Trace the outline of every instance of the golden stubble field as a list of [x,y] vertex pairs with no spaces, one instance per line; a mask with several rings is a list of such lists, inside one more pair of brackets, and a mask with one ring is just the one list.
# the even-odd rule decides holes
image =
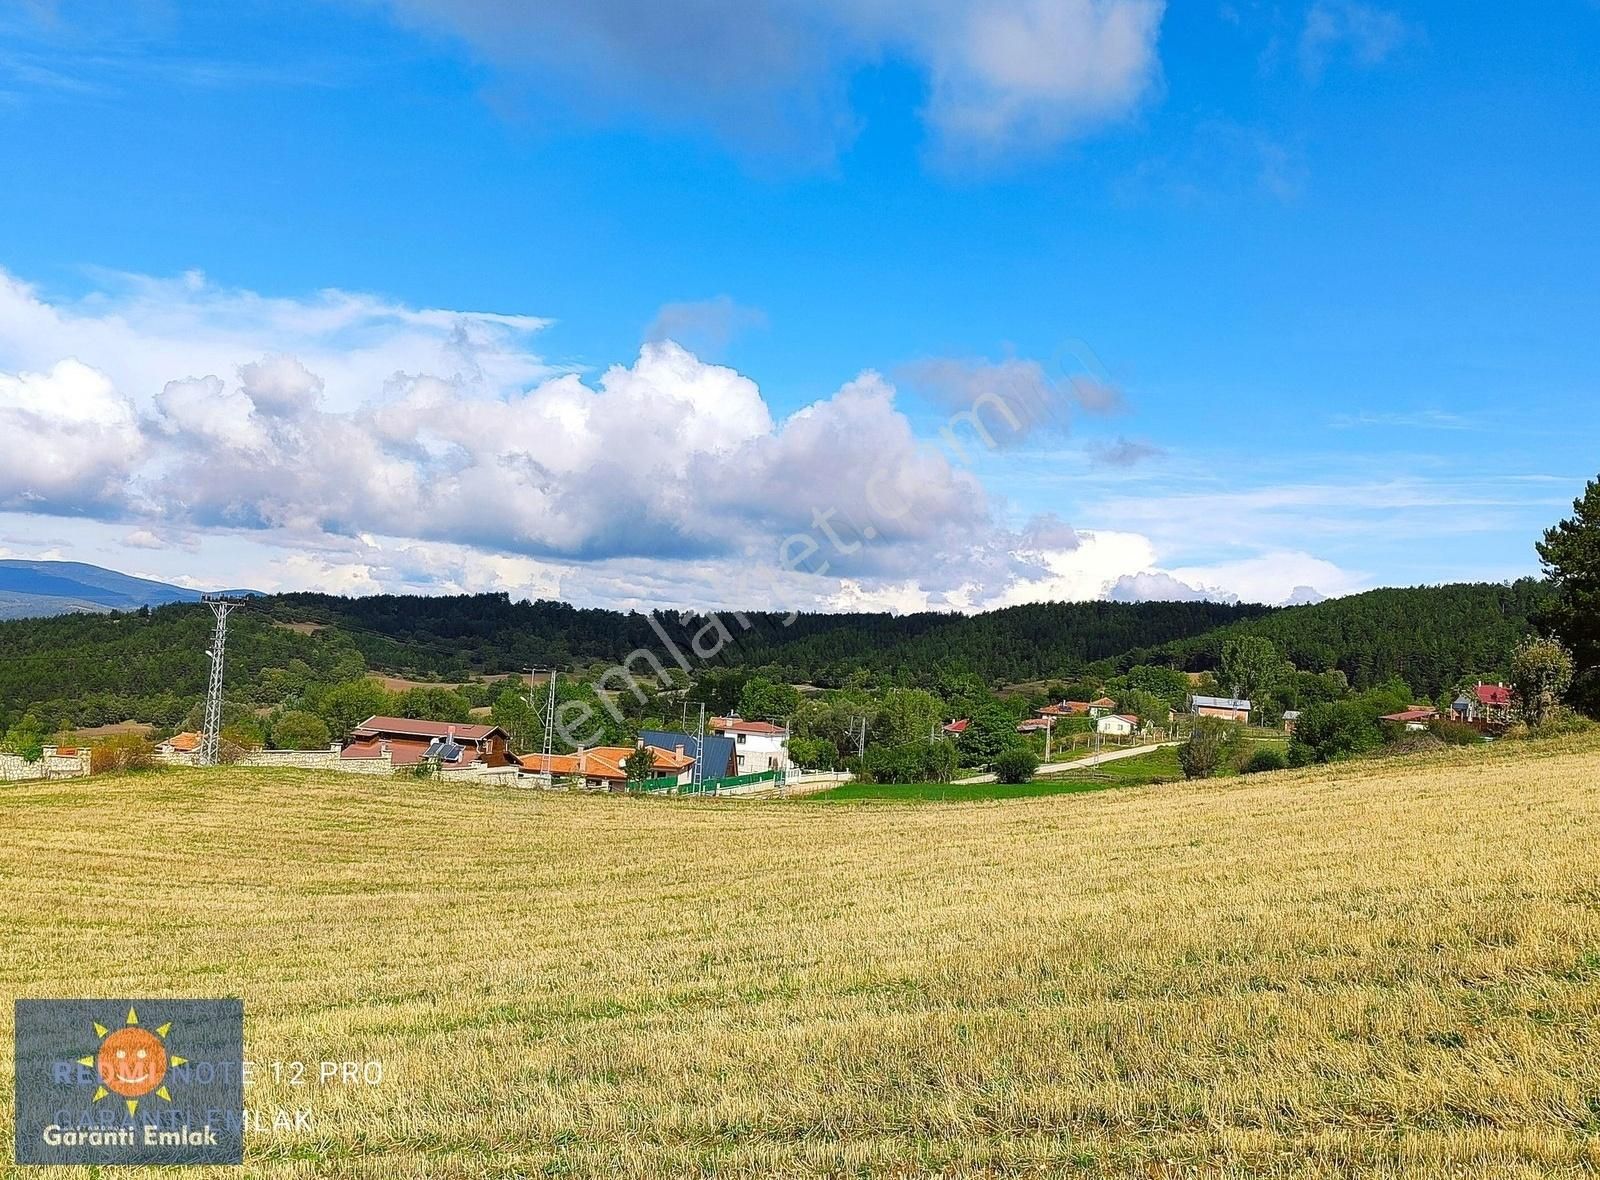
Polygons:
[[[1125,1176],[1585,1176],[1600,1167],[1600,743],[1572,741],[1234,780],[995,804],[856,807],[575,797],[266,771],[179,772],[0,789],[0,990],[10,996],[236,995],[245,1000],[252,1110],[311,1109],[314,1129],[250,1134],[248,1176],[1121,1175]],[[382,1061],[380,1085],[292,1086],[272,1079],[267,1062]],[[0,1086],[11,1099],[10,1004],[5,1004]]]

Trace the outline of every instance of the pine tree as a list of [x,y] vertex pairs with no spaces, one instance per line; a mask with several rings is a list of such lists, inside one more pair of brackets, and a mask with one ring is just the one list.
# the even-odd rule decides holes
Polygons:
[[1536,548],[1545,571],[1555,589],[1556,599],[1540,616],[1539,621],[1553,631],[1570,650],[1578,671],[1572,699],[1587,712],[1600,714],[1600,479],[1589,481],[1584,494],[1573,502],[1574,514],[1547,530]]

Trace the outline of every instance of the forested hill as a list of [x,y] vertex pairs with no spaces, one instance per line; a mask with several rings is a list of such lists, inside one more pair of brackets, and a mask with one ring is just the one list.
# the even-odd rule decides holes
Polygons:
[[1468,675],[1504,674],[1510,649],[1531,629],[1533,617],[1551,601],[1550,584],[1530,577],[1509,584],[1481,583],[1382,589],[1311,605],[1275,611],[1256,619],[1124,656],[1119,662],[1125,666],[1143,662],[1165,664],[1196,670],[1216,668],[1223,642],[1240,634],[1270,638],[1297,668],[1311,671],[1342,670],[1359,690],[1399,675],[1421,696],[1431,697]]
[[[1502,670],[1510,650],[1550,595],[1546,582],[1526,578],[1511,584],[1479,583],[1379,590],[1290,609],[1208,603],[1041,603],[972,615],[804,614],[794,617],[764,613],[720,616],[733,638],[709,663],[765,671],[775,679],[837,686],[860,671],[905,683],[932,683],[945,673],[973,673],[994,684],[1067,676],[1091,667],[1157,663],[1198,671],[1216,668],[1223,641],[1238,634],[1258,634],[1275,642],[1296,666],[1309,671],[1341,670],[1358,689],[1398,675],[1429,697],[1465,675]],[[390,595],[351,599],[319,595],[289,595],[267,600],[263,608],[282,621],[325,623],[345,634],[375,668],[445,676],[619,660],[642,647],[667,656],[657,626],[684,652],[706,621],[658,614],[654,628],[646,615],[577,608],[557,602],[513,603],[504,595],[439,598]]]
[[[857,669],[911,680],[948,671],[975,672],[993,681],[1031,679],[1113,658],[1134,649],[1165,644],[1267,614],[1270,607],[1208,603],[1087,603],[1031,604],[968,617],[945,613],[797,614],[724,612],[719,619],[733,641],[722,645],[709,664],[769,669],[777,679],[837,685]],[[513,602],[504,594],[450,597],[380,596],[356,598],[296,593],[265,600],[258,608],[281,622],[326,624],[343,632],[375,668],[448,677],[622,660],[635,649],[650,648],[668,660],[662,632],[694,663],[690,643],[709,620],[663,613],[654,616],[574,607],[560,602]]]
[[[1358,689],[1398,673],[1420,694],[1431,696],[1466,675],[1496,673],[1548,594],[1544,583],[1527,580],[1510,585],[1468,584],[1370,593],[1289,609],[1205,603],[1055,603],[1020,606],[973,616],[860,614],[787,616],[758,613],[720,616],[732,638],[706,664],[763,672],[774,679],[834,686],[862,676],[881,683],[934,684],[947,674],[972,673],[993,685],[1107,672],[1144,662],[1198,671],[1214,668],[1226,637],[1247,633],[1270,637],[1298,667],[1313,671],[1341,668]],[[226,675],[230,697],[266,708],[312,684],[340,682],[370,670],[452,681],[553,666],[571,669],[615,662],[644,647],[670,668],[673,662],[650,617],[546,602],[512,603],[506,595],[343,598],[301,594],[256,599],[231,617]],[[204,691],[211,613],[197,603],[134,611],[0,622],[0,723],[27,710],[88,725],[127,718],[170,722],[183,716]],[[698,670],[690,642],[708,621],[657,615],[655,622]]]

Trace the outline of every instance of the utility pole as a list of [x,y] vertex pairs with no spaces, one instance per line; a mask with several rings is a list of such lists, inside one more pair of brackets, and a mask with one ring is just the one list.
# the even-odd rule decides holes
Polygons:
[[[529,688],[526,698],[526,702],[534,716],[538,716],[540,711],[535,696],[537,668],[529,668]],[[519,746],[523,745],[527,740],[531,740],[532,735],[524,732],[519,728],[512,736],[515,743]]]
[[783,752],[777,780],[778,793],[780,798],[785,798],[787,794],[787,776],[790,760],[789,752],[791,717],[785,716],[783,720],[783,741],[782,746]]
[[1051,755],[1051,745],[1053,733],[1054,716],[1046,718],[1045,754],[1044,761],[1049,763]]
[[867,717],[864,715],[859,719],[861,724],[857,745],[858,758],[864,757],[864,753],[867,736]]
[[227,616],[238,604],[219,598],[207,598],[207,604],[216,618],[211,648],[206,652],[211,662],[199,763],[205,766],[215,766],[219,760],[220,731],[222,720],[223,679]]

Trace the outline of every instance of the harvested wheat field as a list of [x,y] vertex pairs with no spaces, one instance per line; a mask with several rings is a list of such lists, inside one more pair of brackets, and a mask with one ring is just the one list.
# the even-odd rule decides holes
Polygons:
[[[1104,1175],[1513,1177],[1590,1174],[1600,1162],[1600,743],[1572,740],[1222,781],[998,803],[851,807],[579,797],[270,771],[179,772],[5,788],[0,989],[15,996],[242,996],[255,1112],[311,1110],[311,1127],[249,1134],[245,1173],[259,1176]],[[381,1061],[379,1083],[292,1086],[266,1062]],[[8,1027],[0,1087],[11,1088]]]

